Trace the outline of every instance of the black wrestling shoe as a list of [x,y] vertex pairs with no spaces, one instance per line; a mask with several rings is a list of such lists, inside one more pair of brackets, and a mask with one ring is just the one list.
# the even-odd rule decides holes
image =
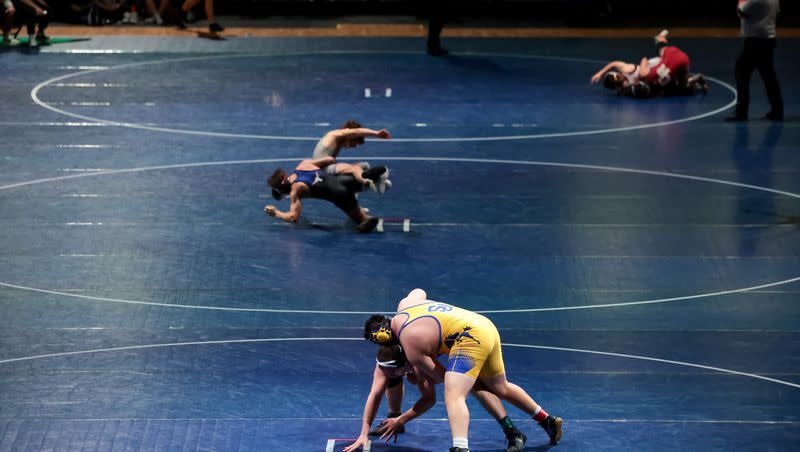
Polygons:
[[469,450],[468,448],[452,447],[449,450],[449,452],[469,452]]
[[772,111],[769,111],[764,117],[764,119],[768,119],[767,120],[780,122],[784,120],[784,116],[783,113],[776,113]]
[[187,25],[188,20],[187,19],[187,13],[185,12],[180,8],[178,8],[178,15],[177,19],[176,26],[179,29],[184,30],[188,28]]
[[367,179],[371,179],[377,183],[380,179],[382,175],[388,171],[387,167],[382,165],[378,165],[363,171],[362,176]]
[[736,113],[734,114],[729,116],[725,118],[726,123],[727,122],[744,122],[748,120],[748,116],[746,115]]
[[221,32],[225,30],[225,28],[219,24],[215,22],[213,22],[209,24],[209,32],[213,33],[217,33]]
[[707,94],[709,90],[709,86],[702,73],[690,78],[690,83],[693,87],[695,92],[700,92],[703,94]]
[[443,48],[438,46],[433,46],[435,47],[428,47],[427,50],[428,55],[436,57],[444,56],[448,55],[449,52]]
[[360,233],[368,233],[375,229],[379,222],[379,218],[375,217],[369,217],[363,221],[356,226],[355,230]]
[[508,442],[506,452],[523,452],[527,438],[517,427],[513,427],[503,431],[506,437]]
[[563,433],[562,429],[562,425],[563,421],[560,417],[556,417],[549,415],[539,424],[545,431],[550,439],[550,444],[554,445],[558,443],[562,437]]
[[[386,181],[388,180],[389,170],[386,166],[379,165],[362,172],[362,177],[371,181],[369,188],[382,194],[386,191]],[[390,182],[389,187],[390,189],[391,184]]]

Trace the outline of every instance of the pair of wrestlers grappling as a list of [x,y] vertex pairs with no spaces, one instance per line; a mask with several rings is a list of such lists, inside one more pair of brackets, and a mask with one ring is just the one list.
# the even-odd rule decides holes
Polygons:
[[392,186],[387,166],[371,166],[366,161],[353,164],[336,162],[336,158],[342,149],[355,147],[363,144],[367,136],[390,139],[391,135],[386,129],[376,130],[361,127],[359,123],[349,120],[340,129],[330,131],[322,137],[315,148],[312,159],[302,160],[291,174],[280,168],[274,171],[267,181],[272,191],[273,198],[279,200],[286,196],[290,198],[290,209],[284,212],[271,205],[265,206],[264,211],[269,215],[290,223],[297,223],[302,209],[301,198],[311,198],[329,201],[345,212],[354,223],[356,232],[366,233],[372,231],[379,224],[379,219],[370,215],[360,206],[356,197],[358,193],[370,189],[381,194]]
[[689,72],[690,58],[680,48],[670,45],[667,38],[668,31],[664,30],[654,37],[655,43],[658,50],[658,56],[651,58],[644,57],[638,65],[621,61],[612,61],[590,78],[593,84],[601,81],[605,88],[615,91],[620,95],[636,98],[648,98],[658,96],[686,96],[701,93],[705,94],[708,90],[708,85],[703,74],[693,74]]

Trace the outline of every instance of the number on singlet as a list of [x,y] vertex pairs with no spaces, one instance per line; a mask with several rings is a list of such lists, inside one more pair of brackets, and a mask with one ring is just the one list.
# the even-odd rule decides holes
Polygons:
[[432,305],[428,307],[428,312],[445,312],[449,311],[453,309],[452,306],[443,305],[439,304],[435,304],[437,305]]
[[657,73],[659,76],[660,82],[663,84],[669,81],[670,77],[670,70],[667,66],[663,65],[662,65],[658,68]]

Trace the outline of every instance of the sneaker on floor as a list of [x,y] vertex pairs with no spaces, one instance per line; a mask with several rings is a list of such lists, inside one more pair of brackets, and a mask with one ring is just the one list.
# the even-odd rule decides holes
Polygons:
[[428,47],[427,51],[428,55],[436,57],[444,56],[448,55],[448,51],[441,47]]
[[179,9],[178,14],[178,16],[176,25],[178,29],[187,29],[187,21],[186,12],[185,12],[181,9]]
[[725,118],[724,121],[729,122],[743,122],[748,121],[748,116],[745,114],[735,113]]
[[368,233],[375,229],[379,222],[379,218],[375,217],[369,217],[363,221],[356,226],[355,230],[360,233]]
[[545,430],[550,439],[550,444],[554,445],[558,443],[563,435],[562,426],[563,421],[560,417],[556,417],[549,414],[539,425]]
[[521,452],[524,450],[525,444],[527,440],[527,436],[523,434],[520,430],[514,427],[504,431],[508,444],[506,452]]
[[764,116],[764,119],[775,121],[779,122],[784,120],[784,116],[783,113],[778,113],[771,111]]
[[216,22],[213,22],[209,24],[209,31],[213,33],[217,33],[221,32],[225,30],[225,28]]

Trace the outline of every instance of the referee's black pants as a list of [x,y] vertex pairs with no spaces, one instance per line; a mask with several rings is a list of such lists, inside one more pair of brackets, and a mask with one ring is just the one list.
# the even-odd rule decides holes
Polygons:
[[768,100],[771,106],[771,114],[783,117],[784,110],[781,92],[774,65],[774,51],[777,41],[773,38],[745,38],[743,49],[736,61],[735,72],[736,85],[738,95],[736,109],[736,116],[747,117],[750,95],[750,84],[752,72],[757,69],[765,85]]

